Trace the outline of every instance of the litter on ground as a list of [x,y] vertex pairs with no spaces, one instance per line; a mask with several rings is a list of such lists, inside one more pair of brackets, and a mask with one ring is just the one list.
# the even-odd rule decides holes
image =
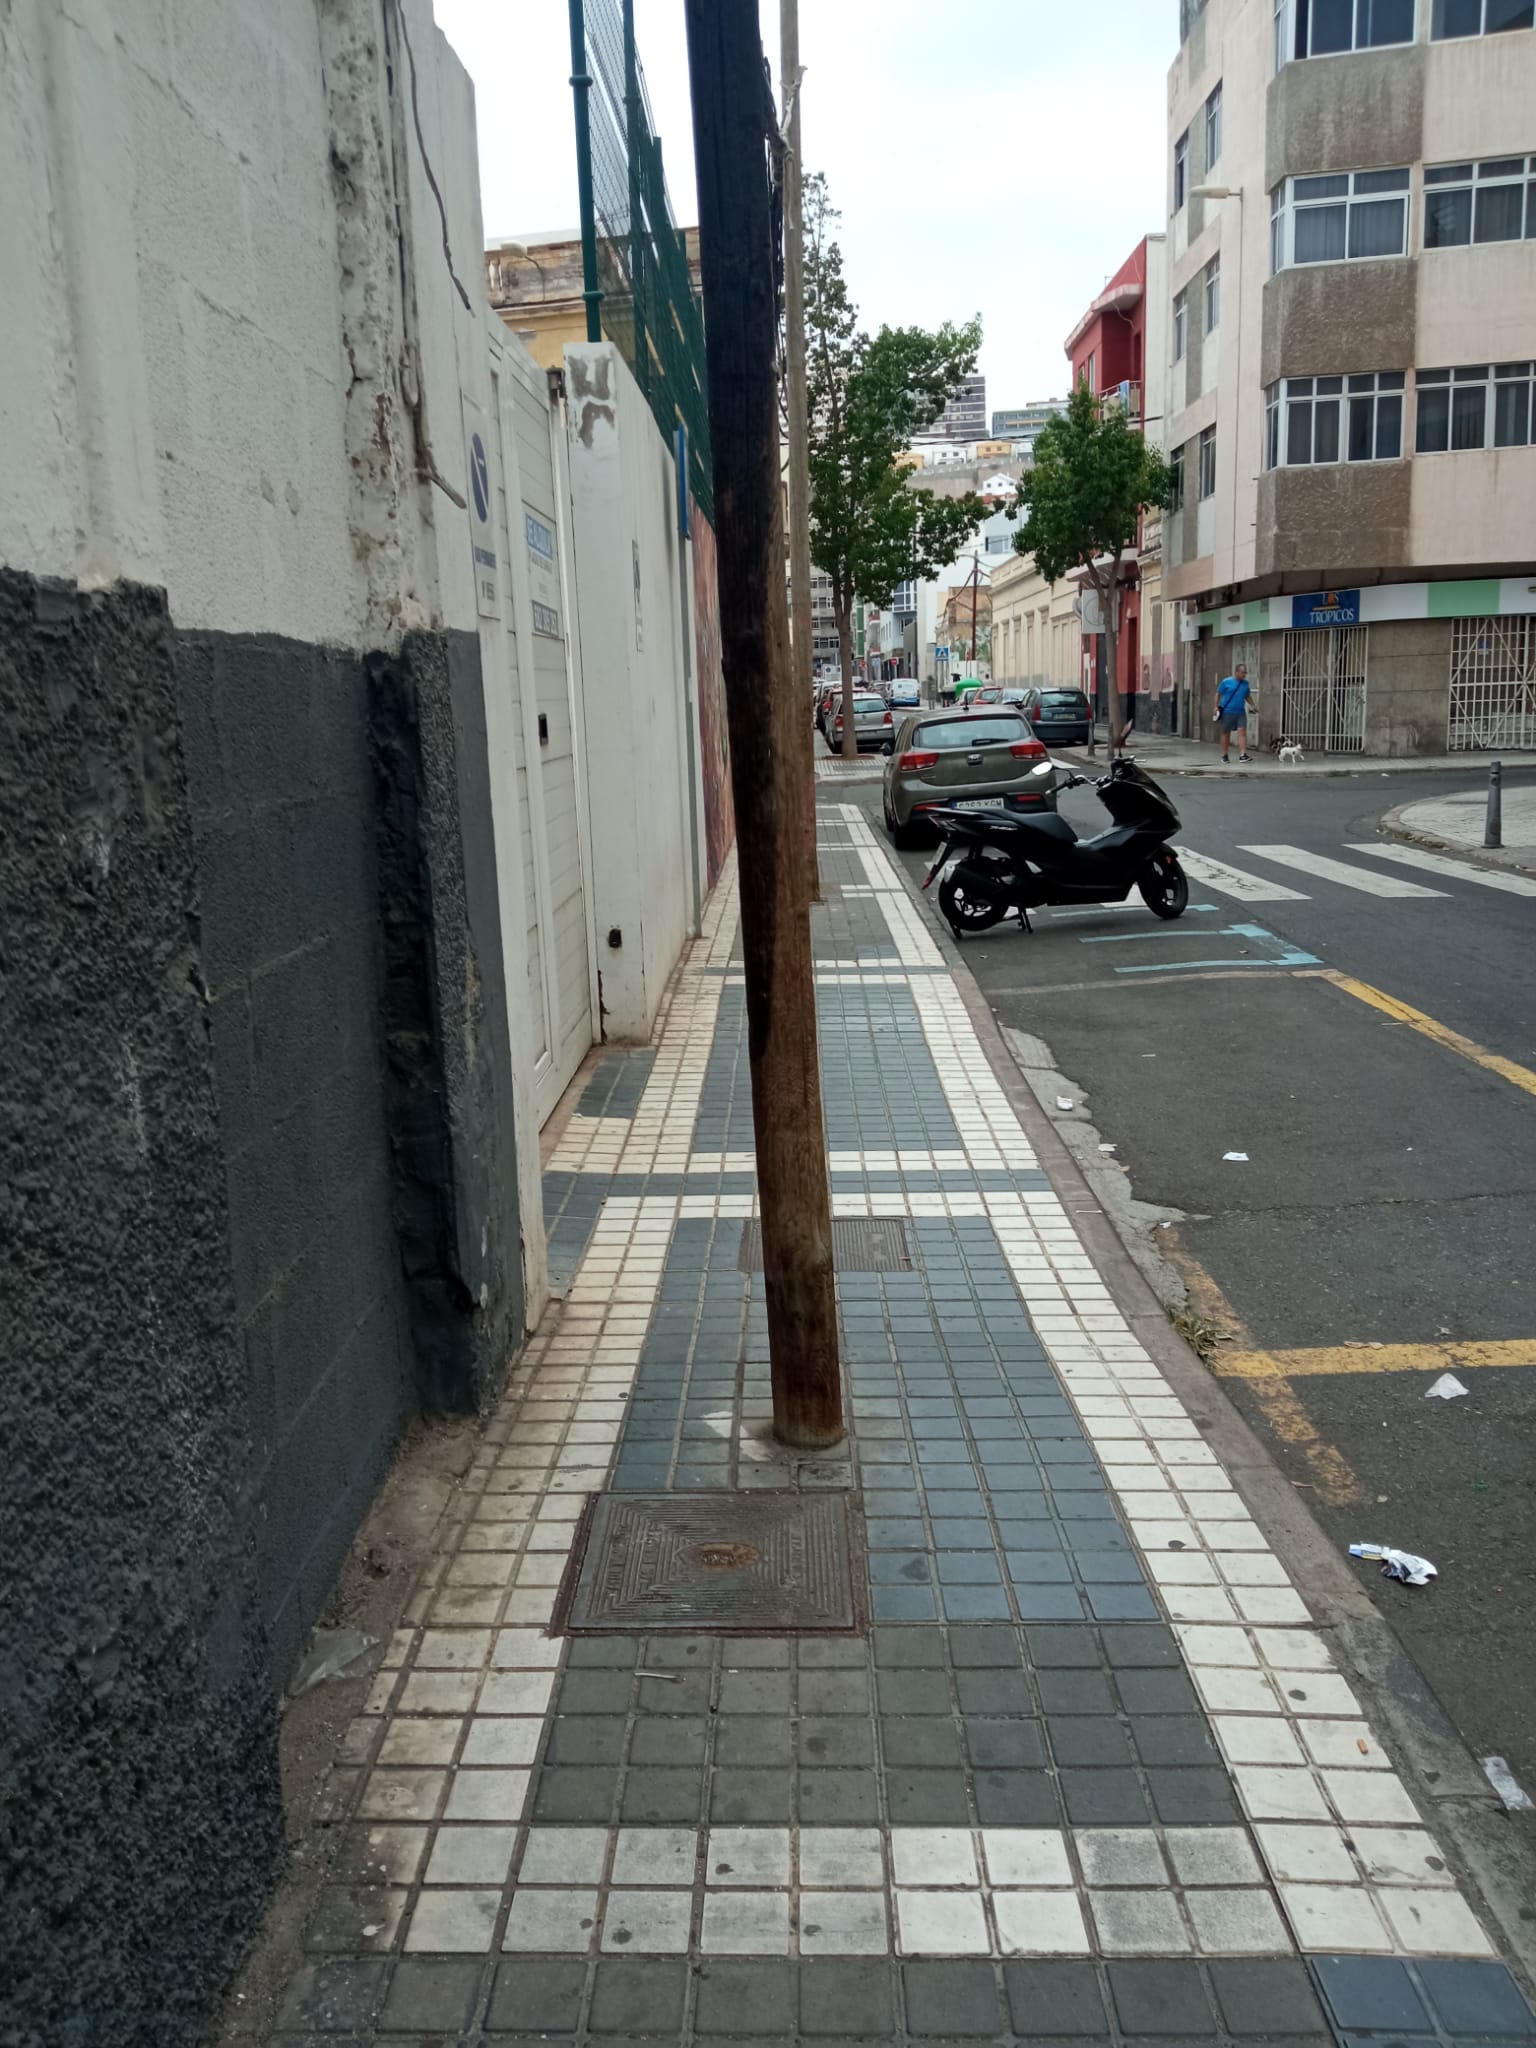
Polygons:
[[1376,1543],[1364,1542],[1349,1545],[1349,1554],[1356,1558],[1381,1561],[1383,1565],[1382,1576],[1416,1586],[1426,1586],[1431,1578],[1438,1576],[1436,1566],[1420,1556]]
[[1445,1372],[1426,1390],[1425,1398],[1435,1398],[1448,1401],[1469,1394],[1469,1389],[1456,1378],[1454,1374]]

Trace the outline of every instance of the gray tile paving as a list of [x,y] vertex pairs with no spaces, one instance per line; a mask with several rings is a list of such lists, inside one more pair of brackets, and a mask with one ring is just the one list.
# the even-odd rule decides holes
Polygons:
[[[840,1487],[858,1496],[868,1631],[833,1639],[611,1636],[565,1643],[520,1811],[430,1828],[452,1751],[416,1762],[422,1811],[348,1823],[269,2048],[350,2042],[493,2048],[513,2043],[789,2044],[1110,2043],[1122,2048],[1266,2041],[1276,2048],[1536,2046],[1531,2013],[1502,1964],[1343,1957],[1119,1955],[1147,1939],[1176,1950],[1209,1926],[1234,1947],[1286,1941],[1207,1722],[1098,1466],[1030,1324],[988,1219],[911,1217],[912,1271],[840,1275],[839,1302],[852,1424],[848,1453],[816,1463],[783,1458],[765,1441],[769,1394],[763,1283],[739,1270],[740,1218],[686,1215],[674,1227],[615,1462],[618,1489]],[[907,988],[897,982],[823,980],[818,989],[829,1141],[836,1152],[898,1155],[836,1178],[896,1212],[955,1177],[899,1157],[953,1148],[958,1135]],[[913,1931],[927,1914],[992,1955],[894,1955],[881,1862],[899,1828],[958,1830],[958,1858],[1041,1855],[1072,1858],[1097,1957],[1006,1959],[1028,1891],[910,1889]],[[552,1256],[574,1267],[609,1196],[750,1192],[750,1174],[549,1175]],[[753,1143],[741,987],[727,977],[692,1141],[699,1154],[747,1153]],[[815,937],[819,967],[896,968],[888,927],[874,903],[838,886],[863,879],[834,826],[822,860],[828,900]],[[650,1055],[600,1060],[579,1105],[586,1116],[634,1116]],[[475,1681],[453,1670],[412,1670],[422,1722],[466,1713]],[[480,1941],[475,1954],[410,1952],[424,1875],[446,1937]],[[979,1192],[1045,1186],[1039,1174],[962,1173]],[[513,1799],[512,1772],[480,1771],[487,1797]],[[780,1953],[712,1954],[717,1941]],[[812,1952],[862,1942],[880,1954]],[[801,1890],[780,1888],[793,1855]]]

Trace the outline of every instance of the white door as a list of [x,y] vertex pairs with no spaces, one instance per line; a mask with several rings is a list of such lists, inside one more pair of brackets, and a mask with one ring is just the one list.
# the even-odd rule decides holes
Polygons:
[[501,445],[502,508],[512,601],[505,608],[518,703],[518,790],[525,856],[523,865],[531,1027],[536,1039],[534,1069],[539,1123],[546,1121],[595,1037],[592,992],[595,958],[588,908],[581,770],[567,599],[566,541],[556,442],[564,430],[544,373],[515,342],[497,350],[498,419]]

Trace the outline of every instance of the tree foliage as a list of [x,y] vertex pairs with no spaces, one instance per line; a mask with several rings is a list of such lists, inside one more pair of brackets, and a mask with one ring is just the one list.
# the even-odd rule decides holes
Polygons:
[[[1035,441],[1033,465],[1020,482],[1018,505],[1024,516],[1015,536],[1015,551],[1032,556],[1041,575],[1052,583],[1074,568],[1082,568],[1101,600],[1110,676],[1117,674],[1119,568],[1125,550],[1136,543],[1142,511],[1169,504],[1173,475],[1163,454],[1146,440],[1117,400],[1095,395],[1084,380],[1072,392],[1065,412],[1049,421]],[[1118,746],[1121,735],[1119,692],[1111,687],[1109,710],[1111,746]]]
[[817,174],[805,184],[807,372],[810,427],[811,549],[813,562],[831,578],[841,637],[855,596],[886,606],[900,581],[930,575],[953,559],[986,510],[979,497],[941,498],[912,484],[897,458],[918,431],[931,424],[975,363],[980,341],[980,319],[936,329],[883,327],[873,338],[862,331],[847,291],[825,179]]
[[1074,567],[1118,559],[1136,539],[1142,509],[1166,504],[1171,491],[1171,472],[1163,455],[1143,437],[1116,400],[1103,401],[1081,381],[1071,394],[1066,411],[1048,422],[1035,441],[1033,466],[1020,482],[1020,502],[1025,515],[1015,537],[1016,551],[1033,556],[1042,575],[1053,582]]

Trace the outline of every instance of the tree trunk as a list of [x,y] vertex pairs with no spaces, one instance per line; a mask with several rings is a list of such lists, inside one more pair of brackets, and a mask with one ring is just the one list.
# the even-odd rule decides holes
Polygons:
[[775,365],[776,319],[766,144],[772,110],[764,79],[756,6],[686,0],[715,496],[720,620],[737,831],[744,979],[775,1431],[787,1443],[821,1449],[843,1436],[828,1172],[822,1115],[800,760],[806,707],[790,664]]
[[842,753],[844,758],[858,758],[857,736],[854,718],[854,691],[851,614],[852,603],[834,591],[834,600],[842,681]]

